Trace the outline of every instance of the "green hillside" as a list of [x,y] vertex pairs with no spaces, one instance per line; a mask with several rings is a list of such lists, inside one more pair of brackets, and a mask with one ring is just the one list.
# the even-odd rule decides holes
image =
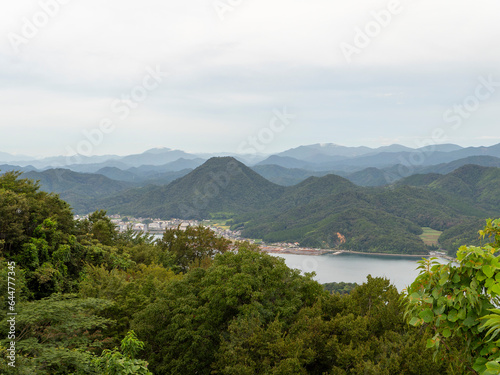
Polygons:
[[39,181],[42,191],[58,193],[63,200],[71,202],[72,208],[77,212],[82,212],[86,213],[92,210],[92,202],[98,197],[113,195],[128,189],[134,185],[121,181],[116,181],[99,174],[93,174],[79,173],[64,169],[51,169],[41,172],[35,172],[33,171],[24,173],[22,177]]
[[[424,254],[427,248],[419,236],[422,232],[421,227],[426,226],[435,229],[446,229],[458,224],[467,217],[461,212],[444,205],[440,196],[434,193],[417,188],[405,187],[395,188],[360,188],[337,176],[328,176],[310,181],[287,191],[283,197],[264,210],[237,217],[234,221],[234,228],[243,228],[243,235],[253,238],[261,238],[268,242],[285,241],[297,241],[306,246],[321,247],[335,247],[361,251],[418,254]],[[345,244],[341,241],[345,236]],[[333,179],[338,183],[332,184]],[[326,190],[325,185],[331,188]]]
[[411,176],[391,186],[379,187],[360,187],[345,178],[331,174],[321,177],[309,177],[297,185],[286,187],[272,183],[232,157],[211,159],[185,176],[163,186],[150,185],[142,188],[131,188],[129,183],[114,181],[100,175],[86,175],[63,170],[52,170],[28,176],[40,179],[45,190],[58,192],[73,203],[76,213],[87,213],[101,208],[113,213],[146,217],[195,219],[228,218],[233,229],[241,229],[245,237],[262,239],[267,242],[298,242],[305,246],[328,248],[339,248],[370,252],[424,254],[429,248],[420,237],[423,226],[443,233],[439,241],[440,246],[452,252],[461,244],[467,242],[473,244],[477,241],[477,231],[488,217],[497,217],[500,205],[500,169],[466,165],[446,175],[434,174]]
[[206,218],[215,213],[225,213],[229,215],[251,211],[264,207],[281,195],[284,188],[270,182],[235,159],[228,157],[212,158],[189,174],[176,180],[168,185],[156,187],[151,186],[140,189],[136,189],[108,198],[95,202],[95,209],[103,208],[111,212],[151,217],[179,217],[187,219],[195,219]]

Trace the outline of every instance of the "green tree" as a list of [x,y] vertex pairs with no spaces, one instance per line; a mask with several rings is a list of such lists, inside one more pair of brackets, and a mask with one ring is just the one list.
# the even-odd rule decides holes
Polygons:
[[95,358],[91,361],[93,369],[96,374],[113,375],[153,375],[148,369],[148,362],[135,358],[138,353],[144,348],[144,343],[138,339],[134,331],[129,331],[125,337],[121,342],[121,351],[116,348],[112,350],[104,350],[100,357]]
[[47,219],[49,219],[57,223],[57,230],[66,233],[71,233],[74,227],[73,216],[68,204],[60,199],[57,195],[39,191],[39,184],[29,179],[20,179],[21,172],[8,172],[0,177],[0,240],[3,244],[1,249],[5,258],[11,261],[13,257],[19,256],[22,251],[22,245],[26,242],[33,236],[36,229]]
[[88,216],[88,218],[81,220],[77,223],[77,227],[80,233],[89,235],[96,239],[101,243],[108,246],[112,246],[116,240],[118,235],[116,228],[117,226],[111,222],[111,219],[107,215],[106,211],[102,210],[98,210]]
[[105,299],[115,303],[103,312],[103,316],[116,321],[106,332],[110,336],[119,337],[129,330],[132,316],[142,310],[151,303],[155,302],[158,295],[166,290],[171,280],[179,280],[183,277],[161,266],[154,264],[150,265],[140,264],[127,270],[116,269],[108,270],[104,265],[98,266],[87,265],[84,271],[84,275],[80,284],[80,291],[79,295],[83,298],[92,298]]
[[[433,337],[428,340],[427,347],[434,348],[436,358],[442,358],[444,354],[452,356],[456,364],[466,372],[487,375],[500,373],[500,353],[498,349],[500,340],[495,340],[500,327],[496,325],[498,310],[493,309],[500,304],[500,262],[498,256],[500,248],[500,219],[496,220],[488,220],[485,229],[479,232],[482,238],[490,238],[493,242],[482,247],[461,247],[457,254],[457,263],[442,264],[433,259],[420,261],[420,274],[407,291],[405,298],[409,323],[415,326],[423,326],[433,332]],[[461,342],[462,346],[457,349],[457,344]]]
[[[114,322],[112,320],[102,317],[101,313],[112,305],[112,302],[100,299],[89,298],[81,299],[74,295],[66,295],[54,294],[48,298],[37,301],[20,303],[16,305],[18,314],[16,318],[16,347],[18,356],[17,367],[20,374],[54,375],[71,373],[85,370],[88,354],[102,349],[108,340],[100,332]],[[0,322],[1,338],[7,338],[8,324],[7,317]],[[4,373],[8,371],[5,363],[0,363],[0,372]],[[0,344],[5,348],[10,340],[2,340]]]
[[179,228],[166,230],[162,239],[158,245],[165,251],[173,255],[175,264],[182,271],[186,271],[192,266],[199,266],[205,260],[211,260],[217,254],[225,253],[228,250],[231,243],[229,240],[216,236],[214,232],[208,228],[201,226],[196,227],[189,227],[184,231]]
[[237,253],[229,252],[216,256],[214,262],[208,269],[196,268],[187,273],[182,280],[172,282],[158,300],[136,315],[132,326],[141,338],[146,341],[147,358],[156,374],[190,373],[209,374],[222,338],[227,336],[228,326],[239,316],[255,316],[265,326],[278,318],[280,322],[291,323],[296,315],[303,306],[311,306],[319,296],[327,294],[319,284],[307,277],[301,276],[298,270],[290,270],[282,259],[248,249],[246,245],[242,245]]

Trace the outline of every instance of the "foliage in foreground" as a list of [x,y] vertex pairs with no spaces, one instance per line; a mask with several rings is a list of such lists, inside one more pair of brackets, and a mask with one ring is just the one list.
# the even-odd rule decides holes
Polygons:
[[[406,293],[407,315],[411,325],[426,327],[434,336],[427,341],[427,348],[435,348],[435,357],[451,356],[456,359],[457,365],[466,373],[478,372],[483,375],[500,374],[500,336],[500,310],[496,308],[500,302],[500,261],[498,257],[500,249],[500,220],[487,220],[486,228],[480,232],[482,238],[489,238],[494,242],[482,247],[461,247],[457,254],[457,263],[441,264],[434,259],[420,261],[420,274]],[[458,341],[465,344],[461,352],[457,353],[449,346]]]

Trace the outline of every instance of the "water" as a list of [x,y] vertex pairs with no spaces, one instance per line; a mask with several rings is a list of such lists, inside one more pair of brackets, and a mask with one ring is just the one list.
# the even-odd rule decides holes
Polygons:
[[395,256],[376,256],[349,254],[316,256],[285,254],[271,254],[285,259],[285,263],[291,268],[299,269],[304,273],[314,271],[317,275],[313,278],[320,283],[339,282],[348,282],[361,284],[365,282],[368,274],[374,277],[386,277],[401,291],[413,282],[419,273],[417,269],[416,271],[418,258],[407,258]]

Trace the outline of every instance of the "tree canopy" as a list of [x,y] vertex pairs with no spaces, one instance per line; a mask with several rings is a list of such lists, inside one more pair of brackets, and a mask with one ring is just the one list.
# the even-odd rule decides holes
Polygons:
[[[330,284],[331,293],[314,280],[314,274],[303,274],[286,266],[283,259],[263,253],[250,243],[231,243],[204,227],[170,230],[157,242],[149,234],[118,231],[104,211],[96,211],[83,220],[74,220],[69,206],[56,195],[40,192],[37,184],[14,172],[0,176],[0,303],[2,310],[13,307],[17,313],[15,331],[16,356],[15,367],[8,361],[10,324],[6,314],[0,317],[0,374],[63,374],[142,374],[307,374],[318,375],[363,374],[459,374],[476,372],[486,375],[499,373],[500,315],[498,300],[500,293],[500,265],[497,257],[500,246],[500,220],[489,220],[481,235],[492,244],[460,249],[456,263],[442,264],[432,260],[421,262],[421,273],[406,293],[400,294],[388,279],[368,276],[363,285]],[[8,293],[8,272],[15,273],[16,291]],[[426,347],[436,349],[434,356]]]

